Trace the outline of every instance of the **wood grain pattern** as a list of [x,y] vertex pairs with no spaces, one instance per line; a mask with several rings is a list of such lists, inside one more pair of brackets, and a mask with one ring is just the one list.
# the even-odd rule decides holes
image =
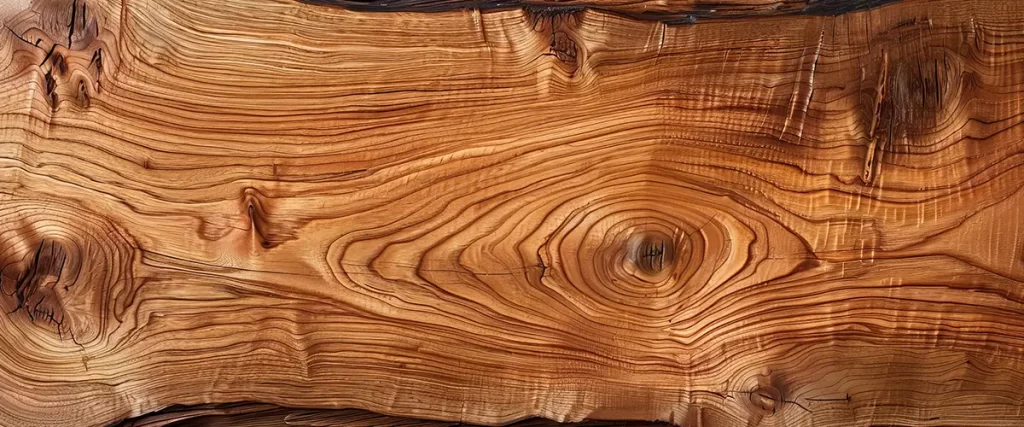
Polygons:
[[714,20],[679,26],[582,8],[377,13],[285,0],[14,0],[0,10],[0,261],[0,426],[104,425],[176,405],[253,402],[298,408],[355,408],[406,417],[500,425],[536,416],[554,420],[658,420],[688,426],[1021,425],[1024,421],[1024,257],[1022,243],[1024,4],[1014,1],[911,1],[835,16],[794,15]]
[[634,19],[658,21],[669,25],[692,24],[699,20],[719,18],[742,18],[800,14],[833,16],[858,10],[868,9],[895,2],[895,0],[732,0],[713,2],[698,0],[600,0],[596,1],[582,0],[298,0],[308,4],[336,6],[358,11],[381,11],[448,12],[459,9],[473,9],[485,11],[504,10],[523,8],[529,13],[552,14],[576,12],[584,8],[627,16]]
[[[300,409],[282,408],[272,405],[253,403],[238,403],[217,405],[200,405],[188,407],[172,407],[118,424],[117,427],[219,427],[223,426],[274,427],[285,426],[308,427],[456,427],[474,425],[460,422],[437,421],[388,416],[355,409]],[[513,427],[670,427],[671,424],[663,423],[631,421],[591,421],[576,423],[558,423],[554,421],[542,419],[530,419],[509,424]]]

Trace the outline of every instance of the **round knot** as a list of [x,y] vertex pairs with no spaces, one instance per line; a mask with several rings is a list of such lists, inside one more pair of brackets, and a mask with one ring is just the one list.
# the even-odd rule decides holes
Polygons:
[[677,244],[685,251],[690,248],[684,235],[679,238],[669,235],[665,230],[644,230],[632,233],[626,240],[623,269],[641,280],[650,281],[659,281],[665,278],[663,273],[672,271],[678,259],[677,252]]
[[749,395],[750,401],[756,410],[760,411],[764,415],[773,415],[782,403],[782,394],[777,388],[769,385],[763,385],[751,391]]

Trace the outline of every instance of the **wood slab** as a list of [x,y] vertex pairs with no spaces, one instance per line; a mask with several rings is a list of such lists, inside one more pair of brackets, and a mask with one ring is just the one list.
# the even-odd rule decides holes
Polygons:
[[720,7],[696,0],[478,4],[371,0],[358,11],[349,0],[317,5],[287,0],[10,0],[0,4],[0,403],[0,426],[103,426],[172,407],[253,403],[317,411],[353,409],[420,419],[501,426],[526,419],[659,421],[688,426],[1024,426],[1024,248],[1024,3],[1013,0],[830,3],[835,13],[813,13],[814,1],[723,0]]

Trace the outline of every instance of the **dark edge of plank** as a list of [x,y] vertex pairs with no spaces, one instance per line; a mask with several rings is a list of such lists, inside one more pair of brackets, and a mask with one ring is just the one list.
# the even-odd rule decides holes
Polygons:
[[302,3],[313,5],[338,7],[349,10],[363,12],[419,12],[432,13],[465,10],[495,11],[521,9],[542,14],[555,14],[570,13],[585,8],[620,15],[639,20],[662,22],[669,25],[692,24],[705,19],[738,19],[769,16],[794,15],[835,16],[851,12],[875,8],[901,1],[897,0],[810,0],[796,3],[788,2],[767,4],[763,6],[736,6],[707,3],[674,10],[635,11],[642,3],[627,5],[604,5],[599,2],[563,0],[296,0]]
[[[185,427],[218,426],[275,425],[280,421],[280,425],[324,425],[343,426],[350,424],[363,426],[368,425],[415,427],[439,427],[472,426],[478,425],[452,421],[442,421],[393,416],[357,409],[306,409],[285,407],[255,402],[238,402],[234,403],[191,405],[174,405],[161,410],[109,424],[108,427]],[[541,418],[531,418],[507,424],[512,427],[595,427],[599,426],[616,427],[672,427],[668,423],[652,421],[585,421],[577,423],[563,423]]]

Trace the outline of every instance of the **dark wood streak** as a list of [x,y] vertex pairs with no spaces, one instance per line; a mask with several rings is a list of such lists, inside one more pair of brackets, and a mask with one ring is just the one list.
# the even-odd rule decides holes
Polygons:
[[540,14],[558,13],[563,10],[573,12],[581,8],[597,10],[641,20],[662,22],[671,25],[693,24],[699,20],[728,18],[735,19],[782,15],[801,15],[834,16],[856,11],[870,9],[897,2],[901,0],[812,0],[756,3],[747,5],[717,4],[684,1],[676,3],[670,2],[665,6],[651,4],[649,10],[647,1],[635,3],[620,3],[596,1],[509,0],[297,0],[306,4],[341,7],[352,11],[385,12],[424,12],[431,13],[471,9],[490,11],[521,9]]
[[[294,426],[307,427],[320,426],[353,427],[387,426],[398,427],[441,427],[474,426],[479,424],[440,421],[394,416],[356,409],[310,409],[283,407],[270,404],[251,402],[237,402],[239,403],[195,405],[174,405],[162,410],[110,424],[109,427],[184,427],[251,426]],[[541,418],[531,418],[510,424],[511,427],[667,427],[672,425],[664,422],[642,421],[587,421],[575,423],[559,423],[555,421]]]

